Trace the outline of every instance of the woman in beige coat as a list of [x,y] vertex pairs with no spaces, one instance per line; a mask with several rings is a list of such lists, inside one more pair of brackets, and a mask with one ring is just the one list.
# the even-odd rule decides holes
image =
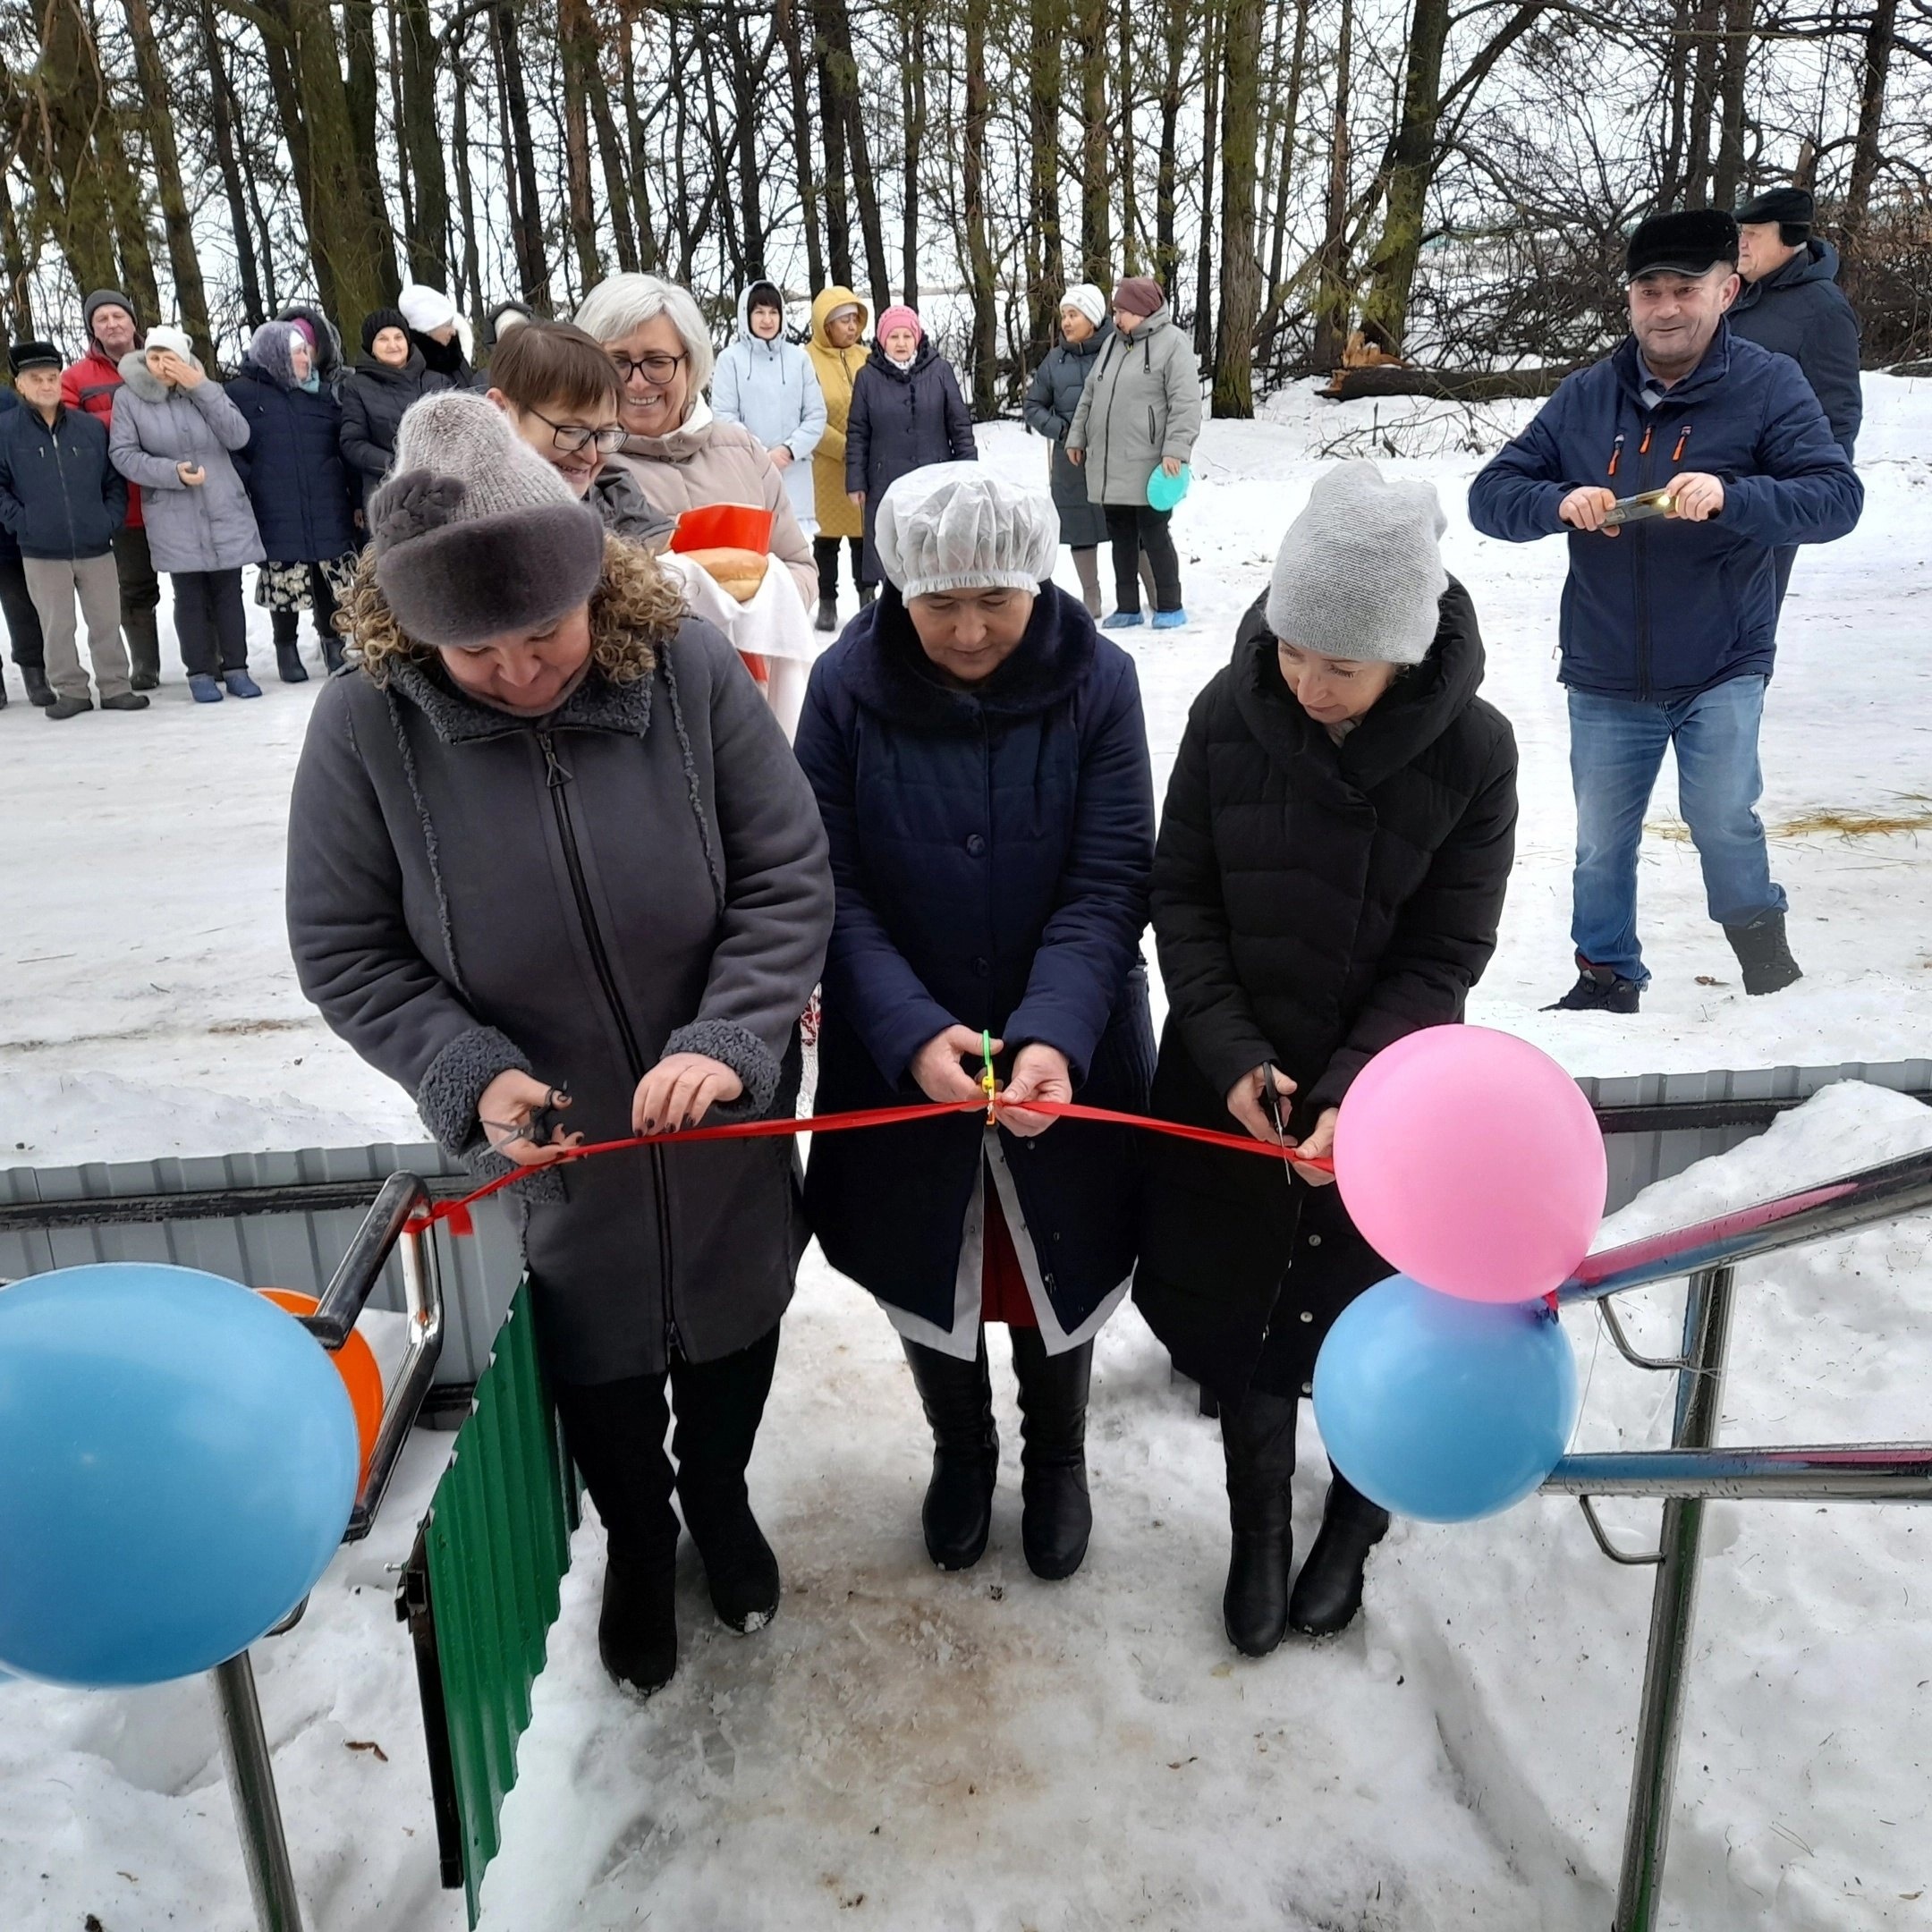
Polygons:
[[862,512],[849,499],[845,470],[846,433],[854,384],[869,354],[861,338],[870,318],[868,308],[851,289],[835,284],[821,291],[813,301],[810,337],[806,351],[818,377],[826,404],[826,427],[813,454],[813,470],[817,530],[812,542],[818,579],[818,630],[835,631],[839,545],[843,539],[850,544],[853,579],[862,605],[870,601],[877,587],[864,580]]
[[809,544],[787,500],[782,474],[749,429],[715,418],[704,394],[716,356],[701,312],[689,291],[650,275],[622,273],[596,286],[580,304],[573,320],[610,352],[624,381],[622,419],[627,436],[614,460],[627,466],[650,505],[674,520],[686,510],[719,504],[749,504],[773,512],[770,556],[788,571],[808,606],[816,597],[818,579]]

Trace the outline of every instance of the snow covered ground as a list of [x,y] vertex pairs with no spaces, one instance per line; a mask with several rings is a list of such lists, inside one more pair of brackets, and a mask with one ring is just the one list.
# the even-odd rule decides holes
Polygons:
[[[888,1328],[814,1253],[809,1261],[753,1484],[788,1576],[784,1613],[759,1639],[726,1640],[685,1579],[686,1659],[673,1690],[640,1711],[602,1680],[593,1649],[598,1538],[583,1536],[484,1908],[494,1932],[584,1926],[986,1928],[1584,1926],[1608,1922],[1649,1578],[1605,1564],[1572,1508],[1551,1500],[1470,1530],[1399,1529],[1376,1562],[1364,1623],[1339,1641],[1250,1665],[1227,1652],[1217,1625],[1224,1526],[1216,1441],[1130,1310],[1102,1338],[1092,1427],[1097,1534],[1080,1579],[1040,1586],[1018,1556],[1016,1465],[1006,1468],[989,1557],[963,1579],[933,1573],[917,1540],[924,1434]],[[1870,377],[1861,460],[1868,507],[1856,536],[1800,559],[1766,725],[1767,813],[1807,980],[1775,999],[1746,1003],[1661,790],[1642,884],[1653,990],[1633,1021],[1538,1013],[1569,979],[1567,738],[1551,659],[1563,546],[1500,547],[1469,530],[1462,493],[1479,462],[1464,411],[1280,399],[1265,423],[1210,425],[1179,525],[1192,627],[1135,642],[1161,782],[1191,699],[1219,663],[1327,445],[1384,453],[1443,487],[1451,567],[1472,587],[1491,653],[1488,686],[1523,744],[1524,824],[1501,949],[1470,1009],[1590,1073],[1906,1057],[1932,1043],[1932,385]],[[316,685],[197,710],[174,674],[148,715],[48,724],[18,701],[0,717],[0,809],[8,834],[0,961],[0,1150],[31,1165],[415,1137],[411,1108],[320,1029],[299,996],[283,945],[278,894],[287,783]],[[1916,1513],[1784,1505],[1715,1513],[1665,1923],[1706,1928],[1932,1927],[1924,1599],[1932,1574]],[[0,1928],[230,1930],[249,1919],[210,1724],[198,1684],[122,1697],[0,1683]],[[410,1659],[387,1592],[447,1438],[419,1438],[377,1536],[335,1567],[300,1630],[257,1651],[298,1875],[319,1932],[457,1927],[461,1905],[439,1894]],[[1770,1442],[1926,1435],[1932,1232],[1922,1220],[1793,1255],[1746,1275],[1725,1434]],[[1756,1144],[1651,1191],[1606,1233],[1622,1238],[1932,1141],[1932,1113],[1849,1087],[1826,1095]],[[1669,1385],[1632,1372],[1574,1322],[1589,1387],[1580,1446],[1661,1440]],[[1043,478],[1044,445],[1005,426],[982,433],[990,462]],[[1311,1536],[1322,1465],[1310,1441],[1300,1534]],[[1474,439],[1489,447],[1521,407],[1484,413]],[[1661,1347],[1672,1295],[1637,1323]],[[1616,1512],[1632,1544],[1655,1515]]]

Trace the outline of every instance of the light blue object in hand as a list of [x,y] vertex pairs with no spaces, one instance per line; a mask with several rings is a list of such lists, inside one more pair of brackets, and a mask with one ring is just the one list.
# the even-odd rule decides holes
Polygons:
[[1186,495],[1191,480],[1191,466],[1184,462],[1176,474],[1170,476],[1162,466],[1157,465],[1148,479],[1146,494],[1150,508],[1166,513],[1176,507]]
[[204,1671],[244,1649],[294,1608],[318,1580],[341,1540],[356,1495],[360,1459],[356,1419],[342,1378],[318,1341],[275,1306],[237,1284],[198,1270],[144,1262],[75,1267],[30,1277],[0,1292],[0,1667],[77,1686],[153,1683]]

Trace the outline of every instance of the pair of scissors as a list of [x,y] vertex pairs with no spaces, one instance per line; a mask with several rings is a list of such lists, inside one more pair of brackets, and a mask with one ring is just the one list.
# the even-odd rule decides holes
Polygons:
[[1264,1110],[1281,1143],[1285,1178],[1292,1184],[1295,1177],[1287,1135],[1288,1117],[1283,1107],[1283,1097],[1275,1084],[1278,1069],[1271,1063],[1265,1063],[1262,1071],[1261,1101]]

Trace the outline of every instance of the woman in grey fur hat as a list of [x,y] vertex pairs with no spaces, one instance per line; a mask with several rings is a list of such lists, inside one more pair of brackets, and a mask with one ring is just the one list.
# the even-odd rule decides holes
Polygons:
[[[736,654],[639,547],[616,539],[483,396],[454,390],[423,399],[403,417],[394,472],[370,501],[371,541],[345,605],[352,670],[326,685],[315,708],[292,796],[286,895],[292,948],[302,986],[340,1037],[411,1091],[437,1140],[490,1172],[548,1166],[564,1143],[795,1112],[801,1068],[798,1021],[820,972],[833,914],[826,840],[810,791]],[[648,1693],[675,1669],[674,1486],[723,1622],[740,1631],[759,1628],[777,1609],[780,1573],[749,1506],[745,1479],[805,1236],[793,1142],[761,1140],[624,1151],[532,1176],[518,1189],[539,1337],[572,1454],[596,1500],[609,1544],[599,1647],[613,1676]],[[675,1473],[665,1453],[667,1385],[676,1415]],[[543,1124],[551,1104],[568,1105],[569,1137]]]

